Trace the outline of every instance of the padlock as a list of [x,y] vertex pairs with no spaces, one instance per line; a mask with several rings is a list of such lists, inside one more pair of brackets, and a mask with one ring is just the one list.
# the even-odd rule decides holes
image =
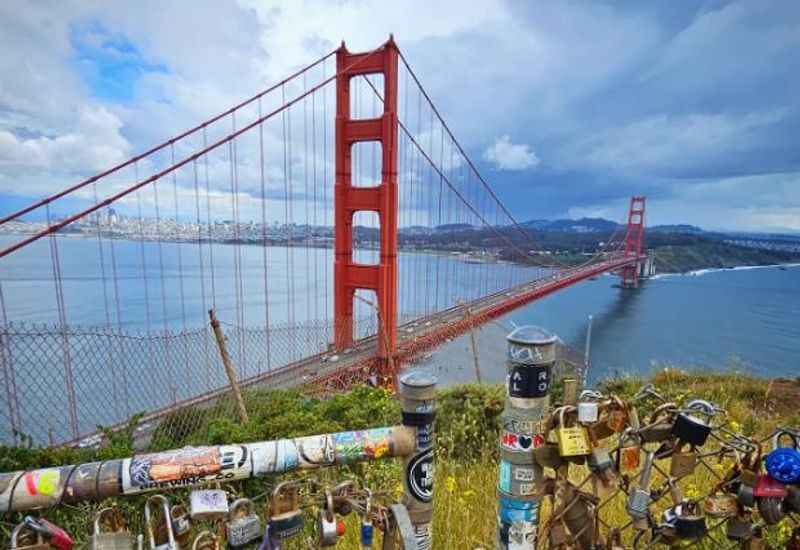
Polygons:
[[674,478],[679,479],[693,472],[697,464],[698,457],[694,446],[690,445],[686,448],[687,444],[679,440],[670,460],[670,476]]
[[[22,522],[14,527],[11,534],[10,541],[12,550],[16,549],[23,550],[51,550],[52,546],[46,542],[41,532],[30,527],[26,522]],[[25,539],[28,539],[26,543]]]
[[678,438],[678,440],[696,446],[700,446],[704,445],[711,432],[711,426],[696,416],[681,412],[675,418],[672,430],[672,435]]
[[704,502],[704,511],[707,516],[715,518],[729,518],[735,516],[738,511],[738,503],[737,498],[733,495],[715,491],[706,498]]
[[757,505],[759,513],[764,521],[766,525],[774,525],[780,522],[785,516],[785,511],[783,505],[785,499],[778,497],[759,497],[757,500]]
[[707,532],[707,527],[705,519],[699,507],[695,501],[685,501],[675,506],[676,518],[674,525],[675,533],[678,538],[685,540],[695,540],[704,536]]
[[638,421],[638,417],[635,410],[615,395],[611,395],[611,408],[608,413],[606,423],[609,429],[615,433],[620,433],[628,427],[639,428]]
[[42,518],[36,519],[30,516],[25,516],[24,521],[26,524],[37,532],[41,533],[50,546],[59,550],[71,550],[74,545],[74,541],[71,537],[65,530]]
[[599,392],[592,390],[585,390],[581,392],[577,406],[578,422],[585,424],[592,424],[598,421],[599,417],[600,401],[604,397]]
[[[121,512],[118,508],[108,507],[100,510],[95,516],[93,533],[91,537],[91,550],[130,550],[134,545],[134,538],[132,534],[125,529],[125,525]],[[110,523],[114,530],[102,532],[102,526],[106,522],[107,527]]]
[[190,517],[184,506],[180,504],[176,504],[171,507],[170,513],[174,536],[179,545],[183,546],[187,545],[191,535],[191,529],[192,527]]
[[[798,439],[791,433],[784,430],[779,430],[773,438],[773,449],[766,457],[764,461],[767,472],[776,480],[785,484],[795,484],[800,482],[800,451],[798,448]],[[792,447],[780,447],[780,441],[786,435],[792,442]]]
[[542,467],[546,467],[556,469],[562,466],[564,461],[559,451],[558,444],[551,439],[550,434],[550,422],[548,422],[546,431],[543,435],[544,443],[539,446],[534,448],[533,452],[534,460]]
[[260,541],[262,537],[262,526],[261,521],[256,512],[252,501],[246,498],[239,498],[230,505],[229,519],[226,525],[226,535],[229,548],[239,548]]
[[590,508],[584,497],[578,494],[574,487],[570,487],[572,490],[567,493],[564,498],[566,503],[564,510],[563,519],[571,535],[571,537],[576,548],[589,548],[592,543],[594,532],[593,526],[595,522]]
[[587,457],[587,464],[588,468],[600,481],[604,487],[609,487],[617,478],[617,471],[615,467],[615,462],[612,458],[608,449],[596,446],[597,442],[593,440],[591,434],[589,436],[591,441],[592,447],[591,453]]
[[318,517],[319,545],[322,547],[331,546],[335,546],[344,532],[344,523],[337,520],[334,510],[333,500],[331,492],[326,490],[325,495],[325,506],[319,512]]
[[192,550],[220,550],[220,544],[219,537],[210,531],[205,530],[198,534],[194,540],[192,546]]
[[[151,550],[178,550],[178,545],[174,536],[168,501],[165,496],[159,494],[149,497],[146,502],[144,511],[146,532],[148,536],[149,546]],[[162,513],[162,520],[167,540],[163,543],[157,544],[152,519],[151,504],[160,506]]]
[[726,535],[729,540],[740,541],[744,541],[750,539],[753,535],[753,523],[749,514],[738,514],[728,519],[726,523]]
[[273,491],[270,503],[270,508],[268,524],[269,537],[278,541],[286,540],[301,533],[304,525],[304,517],[299,504],[299,490],[296,482],[286,481],[278,484]]
[[739,505],[746,508],[750,508],[754,506],[755,502],[754,487],[745,484],[740,482],[738,486],[736,498]]
[[755,498],[779,498],[784,499],[787,495],[787,491],[786,486],[775,480],[768,474],[761,474],[758,478],[757,484],[753,491]]
[[220,519],[228,515],[229,509],[227,494],[223,489],[203,489],[201,490],[193,490],[190,494],[190,516],[192,520],[202,521]]
[[360,544],[362,549],[372,548],[374,538],[374,527],[370,519],[372,494],[369,489],[365,489],[365,494],[366,492],[364,511],[361,522],[360,531]]
[[653,451],[647,451],[645,461],[637,487],[632,488],[628,496],[626,508],[628,513],[633,519],[639,520],[647,518],[649,506],[652,500],[651,493],[649,489],[651,475],[653,467],[654,455]]
[[622,434],[619,441],[617,456],[617,470],[622,473],[630,473],[638,470],[640,465],[641,449],[641,443],[639,437],[636,433],[633,428],[628,428]]
[[566,426],[566,414],[568,410],[574,410],[574,407],[561,407],[558,411],[558,426],[555,430],[556,439],[558,444],[559,454],[563,457],[584,457],[590,453],[590,447],[588,434],[585,427],[576,423],[576,426]]

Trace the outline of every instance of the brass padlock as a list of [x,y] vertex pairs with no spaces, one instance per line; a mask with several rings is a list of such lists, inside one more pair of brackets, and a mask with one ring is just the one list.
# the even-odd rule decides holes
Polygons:
[[716,491],[706,498],[704,502],[704,511],[707,516],[715,518],[729,518],[736,515],[739,507],[737,498],[733,495]]
[[674,478],[679,479],[693,472],[697,464],[698,456],[694,446],[680,442],[678,442],[670,460],[670,476]]
[[[95,516],[93,533],[91,537],[91,550],[130,550],[134,544],[134,537],[126,528],[125,522],[121,512],[118,508],[112,507],[108,507],[100,510]],[[102,527],[104,525],[112,530],[103,532]]]
[[[145,525],[149,543],[151,550],[178,550],[178,545],[174,535],[172,523],[170,515],[169,503],[167,499],[164,495],[157,494],[149,497],[145,503]],[[152,520],[151,504],[160,506],[162,516],[161,520],[166,534],[166,542],[161,543],[157,542]]]
[[534,461],[540,466],[556,469],[562,466],[564,462],[559,451],[558,444],[550,438],[551,428],[551,423],[548,421],[546,425],[546,430],[543,435],[544,443],[533,450]]
[[273,491],[270,506],[268,525],[269,536],[278,541],[289,539],[301,533],[304,525],[304,517],[300,509],[299,498],[299,489],[297,483],[292,481],[285,481],[278,484]]
[[220,544],[219,537],[210,531],[205,530],[198,534],[192,545],[192,550],[220,550]]
[[10,540],[11,544],[10,549],[29,550],[49,550],[53,547],[45,541],[41,533],[35,530],[24,522],[15,526],[12,531]]
[[575,411],[574,407],[561,407],[558,411],[558,426],[555,430],[559,453],[562,457],[579,457],[588,455],[591,450],[588,434],[585,427],[576,423],[574,426],[566,426],[566,413],[569,411]]

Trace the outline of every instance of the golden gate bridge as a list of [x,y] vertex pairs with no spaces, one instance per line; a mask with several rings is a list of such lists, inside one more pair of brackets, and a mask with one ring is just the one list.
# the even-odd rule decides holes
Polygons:
[[392,385],[400,368],[446,341],[535,300],[605,272],[618,272],[623,288],[635,288],[647,259],[644,249],[645,197],[632,197],[626,224],[580,265],[561,265],[554,256],[540,254],[533,236],[500,201],[453,133],[392,38],[366,53],[349,53],[344,44],[238,105],[107,170],[0,218],[0,366],[3,378],[3,442],[27,434],[42,442],[77,442],[94,432],[98,424],[112,426],[143,410],[146,422],[189,406],[213,402],[228,391],[205,318],[214,308],[225,325],[240,386],[285,388],[303,385],[318,393],[337,391],[365,381]]

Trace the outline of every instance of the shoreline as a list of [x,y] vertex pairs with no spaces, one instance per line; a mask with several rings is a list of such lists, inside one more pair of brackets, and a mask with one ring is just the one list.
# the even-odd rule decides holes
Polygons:
[[701,276],[710,273],[730,271],[739,271],[759,269],[779,269],[796,268],[800,267],[800,262],[794,262],[792,263],[766,264],[762,265],[744,265],[720,268],[704,268],[683,272],[671,272],[659,273],[648,278],[650,280],[657,280],[662,278],[673,277]]

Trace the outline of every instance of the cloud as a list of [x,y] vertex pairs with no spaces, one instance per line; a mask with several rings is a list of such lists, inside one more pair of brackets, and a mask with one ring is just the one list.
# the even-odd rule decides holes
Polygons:
[[510,139],[510,135],[504,135],[494,139],[494,143],[484,151],[483,158],[494,165],[498,170],[519,171],[535,167],[540,164],[540,160],[528,144],[513,144]]

